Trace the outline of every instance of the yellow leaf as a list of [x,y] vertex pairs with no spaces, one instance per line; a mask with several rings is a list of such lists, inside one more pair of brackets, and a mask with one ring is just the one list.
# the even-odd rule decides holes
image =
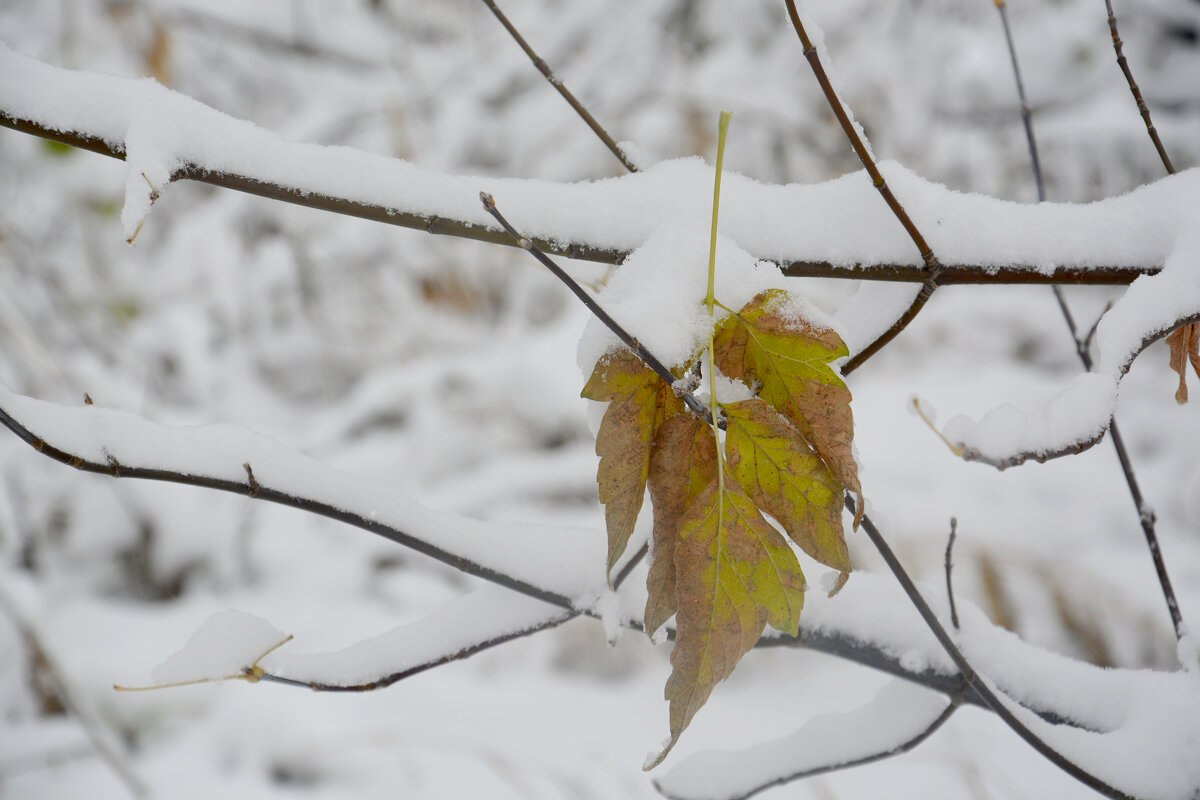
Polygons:
[[687,508],[716,476],[716,449],[712,430],[709,425],[691,414],[680,414],[665,421],[657,433],[651,457],[648,482],[654,511],[650,570],[647,578],[648,598],[644,621],[646,634],[651,635],[676,612],[675,550],[682,518]]
[[656,432],[663,420],[683,410],[683,405],[670,388],[629,350],[621,349],[600,359],[582,393],[584,397],[609,403],[597,437],[596,452],[600,459],[597,477],[600,501],[604,504],[609,543],[607,566],[609,574],[627,546],[643,502],[650,462],[651,446]]
[[785,539],[764,518],[730,473],[725,473],[723,486],[714,478],[683,515],[675,557],[679,607],[676,614],[677,636],[671,658],[673,669],[664,693],[670,704],[670,742],[647,769],[662,761],[716,685],[731,673],[739,659],[758,642],[766,623],[793,636],[797,633],[806,585],[799,563]]
[[852,570],[842,527],[842,484],[785,418],[759,398],[723,406],[727,416],[726,457],[729,469],[756,505],[779,521],[793,541],[816,560],[844,573]]
[[861,496],[861,488],[852,451],[853,428],[850,391],[828,363],[849,354],[846,346],[834,330],[819,326],[790,311],[787,306],[787,293],[780,290],[769,290],[759,294],[743,308],[723,321],[714,339],[718,367],[727,375],[753,385],[762,384],[759,396],[789,419],[847,490]]

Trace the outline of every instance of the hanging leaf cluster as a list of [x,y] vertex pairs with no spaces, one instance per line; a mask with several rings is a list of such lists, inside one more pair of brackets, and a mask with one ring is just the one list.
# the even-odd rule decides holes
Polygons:
[[796,636],[807,584],[791,545],[765,517],[773,518],[793,542],[816,560],[841,572],[843,582],[851,568],[842,526],[843,492],[861,493],[852,447],[853,428],[849,390],[829,363],[849,353],[837,333],[794,314],[786,292],[770,289],[718,322],[712,336],[712,358],[720,372],[757,390],[752,399],[718,405],[724,433],[689,411],[670,386],[624,347],[600,358],[582,396],[609,403],[597,437],[599,496],[606,512],[609,574],[626,549],[648,486],[654,510],[645,628],[650,635],[675,615],[676,636],[665,694],[670,706],[670,741],[654,764],[664,758],[718,682],[729,676],[739,659],[757,643],[766,625]]

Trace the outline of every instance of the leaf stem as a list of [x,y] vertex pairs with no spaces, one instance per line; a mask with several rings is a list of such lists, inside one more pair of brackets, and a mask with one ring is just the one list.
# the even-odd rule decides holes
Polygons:
[[[714,188],[708,269],[708,282],[706,304],[710,317],[710,325],[707,349],[710,396],[709,401],[709,414],[714,423],[720,419],[720,411],[717,399],[715,374],[716,370],[714,350],[715,320],[715,308],[717,304],[715,293],[716,252],[720,195],[724,153],[728,130],[733,113],[722,110],[719,121],[717,153],[715,168]],[[712,427],[718,462],[717,474],[719,495],[723,503],[724,497],[724,459],[722,455],[719,425],[713,423]]]

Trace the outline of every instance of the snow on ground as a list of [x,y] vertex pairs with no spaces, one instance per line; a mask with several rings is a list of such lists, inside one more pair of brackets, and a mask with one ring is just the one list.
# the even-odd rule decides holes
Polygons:
[[[210,618],[234,608],[296,638],[262,663],[313,672],[323,651],[388,652],[480,605],[518,625],[540,609],[488,603],[493,589],[372,535],[286,509],[195,489],[77,474],[5,434],[0,444],[0,797],[126,798],[129,794],[72,716],[55,713],[54,688],[34,680],[28,646],[11,619],[20,616],[156,797],[656,798],[640,763],[666,732],[667,649],[628,632],[611,648],[601,622],[581,619],[360,696],[241,681],[144,693],[113,693],[112,684],[141,685]],[[602,548],[602,513],[595,500],[593,447],[577,362],[587,313],[521,252],[354,221],[187,183],[165,186],[131,249],[123,243],[128,165],[0,131],[0,385],[40,400],[134,412],[166,426],[234,423],[313,457],[416,508],[427,521],[465,517],[535,538],[560,532],[565,550]],[[1055,398],[1081,371],[1048,288],[944,287],[909,330],[850,379],[865,494],[903,559],[937,593],[950,516],[958,517],[956,591],[1037,646],[1106,665],[1171,669],[1178,659],[1161,596],[1111,447],[1003,472],[959,461],[909,408],[915,394],[948,417]],[[576,182],[618,177],[619,165],[545,84],[479,2],[306,3],[292,0],[57,5],[17,0],[0,5],[0,42],[53,67],[164,81],[173,90],[297,144],[339,145],[407,160],[428,173]],[[765,184],[822,184],[826,193],[865,182],[821,98],[778,3],[762,1],[730,14],[722,3],[510,0],[503,7],[601,120],[660,174],[688,171],[696,190],[673,210],[682,228],[705,232],[711,187],[702,157],[711,163],[718,110],[735,111],[729,146],[722,214],[730,244],[763,258],[749,241],[809,241],[895,256],[905,244],[895,229],[876,242],[854,226],[890,224],[868,185],[844,191],[870,205],[836,223],[797,219],[781,231],[742,198],[780,192]],[[1029,209],[925,190],[923,180],[1012,202],[1034,198],[1011,78],[993,4],[853,2],[808,5],[853,110],[902,197],[915,193],[918,219],[952,212],[928,234],[936,246],[986,253],[997,243],[953,223],[992,208],[1026,221],[1000,238],[1016,253],[1049,243],[1064,252],[1165,259],[1196,212],[1194,192],[1180,191],[1169,216],[1114,213],[1093,237],[1068,222],[1079,208]],[[1076,203],[1123,195],[1163,175],[1113,60],[1103,14],[1090,2],[1010,5],[1053,202]],[[982,711],[966,708],[918,750],[898,759],[772,790],[764,797],[1091,797]],[[1200,469],[1191,450],[1200,437],[1198,409],[1174,405],[1175,379],[1160,343],[1135,360],[1117,395],[1119,417],[1187,619],[1200,616]],[[880,693],[887,677],[819,654],[771,649],[750,655],[701,712],[661,774],[701,751],[739,749],[792,734],[814,717],[852,711]],[[1186,2],[1118,4],[1126,49],[1177,168],[1200,161],[1195,10]],[[786,282],[863,341],[910,288],[790,279]],[[1085,331],[1120,289],[1078,288],[1066,292]],[[595,229],[640,211],[617,196],[574,221]],[[1120,362],[1131,330],[1119,318],[1098,340],[1104,364]],[[1126,208],[1195,180],[1194,172],[1090,209]],[[855,534],[851,554],[864,571],[883,568],[865,540]],[[573,275],[598,286],[608,268],[571,262]],[[644,240],[654,225],[610,227],[604,235]],[[378,170],[362,180],[395,196]]]

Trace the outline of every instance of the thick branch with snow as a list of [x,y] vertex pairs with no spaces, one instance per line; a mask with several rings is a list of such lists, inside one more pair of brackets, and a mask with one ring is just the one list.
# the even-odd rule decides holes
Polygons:
[[[510,219],[549,253],[616,264],[664,225],[703,219],[711,168],[698,159],[662,162],[634,175],[574,184],[440,174],[403,161],[347,148],[297,143],[227,115],[153,82],[56,68],[0,47],[0,125],[126,160],[129,169],[123,218],[127,238],[136,234],[150,210],[151,198],[173,180],[196,180],[273,199],[435,233],[506,244],[512,243],[478,206],[478,191],[488,190],[509,210]],[[1194,222],[1182,197],[1194,195],[1200,176],[1187,172],[1124,196],[1088,205],[1043,204],[1036,207],[954,192],[923,179],[892,161],[879,166],[891,186],[903,193],[910,214],[929,228],[928,238],[944,265],[938,283],[1125,283],[1160,270],[1178,233]],[[923,282],[927,271],[906,234],[878,201],[870,178],[860,171],[822,184],[773,186],[730,174],[724,182],[722,230],[756,257],[777,262],[787,275]]]
[[[604,587],[599,532],[484,523],[429,511],[387,486],[376,486],[330,468],[259,435],[229,425],[169,429],[128,413],[88,406],[70,409],[4,392],[0,396],[0,421],[43,454],[82,470],[119,477],[164,480],[236,492],[329,516],[386,537],[507,589],[478,591],[426,619],[332,654],[292,654],[290,644],[263,657],[260,651],[242,653],[243,669],[261,667],[260,678],[326,689],[367,690],[560,622],[579,613],[602,618],[608,625],[638,628],[638,616]],[[1200,761],[1187,751],[1187,742],[1200,734],[1200,691],[1189,673],[1166,674],[1142,670],[1103,670],[1034,647],[993,626],[978,610],[965,609],[960,646],[980,672],[1013,702],[1010,710],[1053,745],[1096,774],[1137,796],[1187,796],[1182,789],[1200,785]],[[859,573],[834,600],[811,592],[798,639],[777,635],[764,639],[760,646],[802,646],[885,671],[936,692],[982,705],[894,583],[883,576]],[[1147,762],[1164,764],[1157,786],[1144,786]],[[753,786],[778,780],[780,775],[750,772],[739,777]],[[912,738],[905,727],[883,753]],[[860,748],[845,753],[844,762],[868,755]],[[630,581],[624,592],[639,592],[640,581]],[[806,762],[791,762],[796,773],[809,769]],[[228,677],[225,662],[213,679]],[[1097,695],[1111,699],[1103,705],[1092,702]],[[672,772],[668,784],[685,780]],[[678,768],[686,776],[691,761]]]

